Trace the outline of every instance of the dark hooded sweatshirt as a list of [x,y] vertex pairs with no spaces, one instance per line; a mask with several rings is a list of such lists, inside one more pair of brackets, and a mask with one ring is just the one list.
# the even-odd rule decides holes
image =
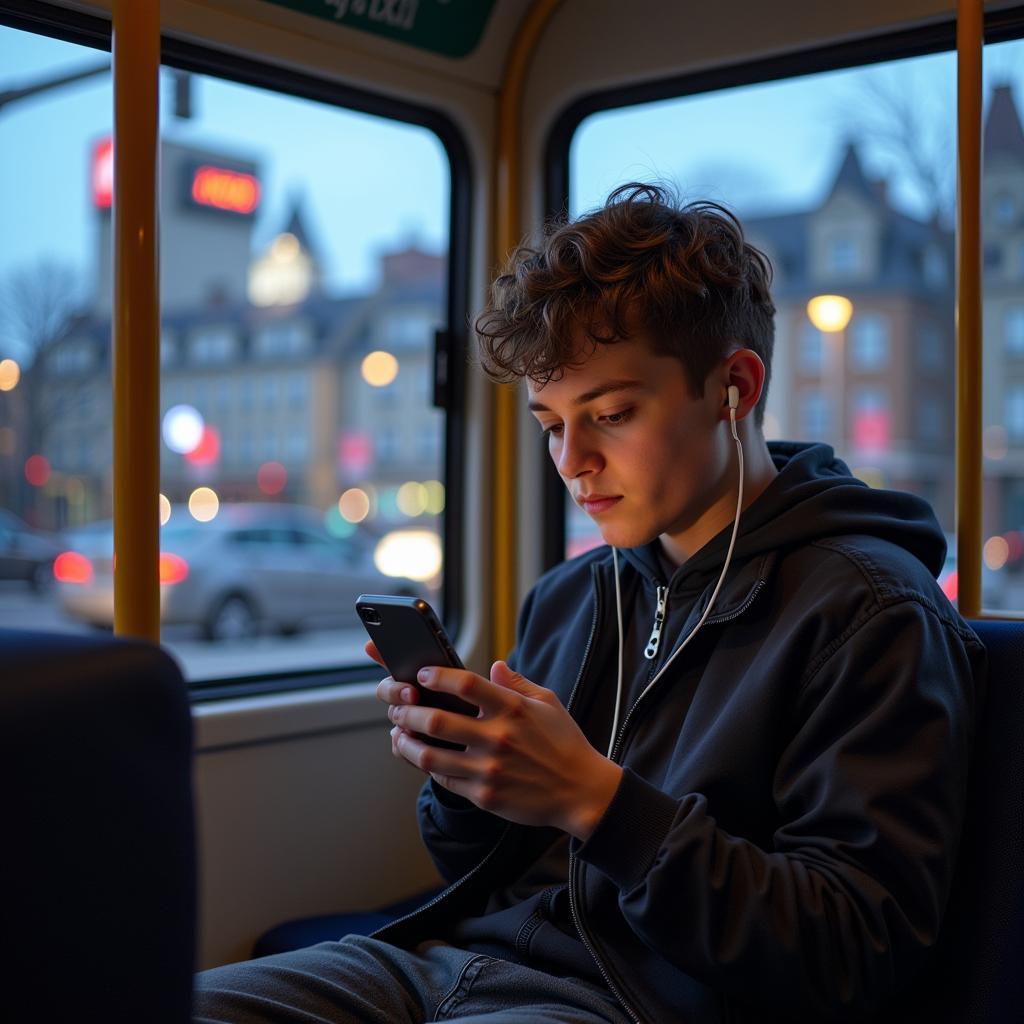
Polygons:
[[[376,934],[404,946],[435,937],[558,973],[604,981],[634,1019],[646,1022],[775,1022],[901,1019],[898,1000],[922,967],[942,921],[960,837],[968,767],[984,677],[984,651],[935,583],[946,542],[927,504],[912,495],[867,488],[824,445],[771,444],[778,475],[744,514],[731,567],[709,619],[639,703],[646,684],[697,623],[715,586],[729,544],[729,526],[671,574],[655,543],[618,553],[624,632],[624,696],[613,758],[625,768],[619,788],[593,834],[582,844],[552,830],[511,825],[428,782],[419,797],[420,831],[449,888],[420,911]],[[555,568],[539,580],[522,605],[512,667],[555,691],[599,751],[607,750],[615,698],[618,646],[612,553],[604,546]],[[659,587],[667,588],[666,621],[655,659],[645,659]]]

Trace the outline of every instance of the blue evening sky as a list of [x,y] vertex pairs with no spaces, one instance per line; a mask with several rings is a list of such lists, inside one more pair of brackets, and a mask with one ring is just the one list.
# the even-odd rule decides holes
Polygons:
[[[687,196],[718,199],[745,213],[798,209],[818,201],[831,179],[846,138],[863,138],[868,173],[890,176],[893,200],[912,213],[922,210],[922,194],[871,129],[872,88],[914,100],[927,129],[921,145],[951,154],[955,112],[954,56],[946,54],[639,106],[592,116],[581,127],[572,145],[572,208],[577,211],[598,204],[611,188],[625,180],[659,178],[675,182]],[[259,246],[280,230],[293,196],[302,195],[307,223],[323,254],[327,282],[337,292],[361,289],[373,284],[380,253],[412,241],[437,252],[447,246],[448,168],[443,148],[430,131],[208,78],[196,80],[194,120],[184,122],[171,117],[172,87],[166,77],[161,88],[163,132],[167,138],[258,161],[264,194],[254,236]],[[53,259],[76,268],[87,294],[92,271],[95,215],[90,200],[89,157],[94,141],[111,131],[112,118],[111,76],[104,75],[0,108],[0,282],[18,267]],[[0,26],[0,91],[98,63],[104,53]],[[1024,41],[986,49],[986,80],[1014,82],[1018,104],[1024,109]]]

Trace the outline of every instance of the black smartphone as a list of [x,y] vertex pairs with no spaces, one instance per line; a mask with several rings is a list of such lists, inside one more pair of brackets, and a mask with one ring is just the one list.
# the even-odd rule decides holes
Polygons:
[[[420,704],[474,717],[479,713],[477,707],[453,695],[424,689],[416,680],[420,668],[431,666],[464,668],[439,619],[429,604],[421,598],[365,594],[358,597],[356,603],[357,614],[382,657],[392,678],[417,688]],[[450,749],[464,750],[464,746],[421,735],[423,742]]]

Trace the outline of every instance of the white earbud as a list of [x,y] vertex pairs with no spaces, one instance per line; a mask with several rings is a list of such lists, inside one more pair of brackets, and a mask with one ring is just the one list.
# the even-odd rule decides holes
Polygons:
[[730,385],[727,389],[728,401],[728,406],[730,410],[736,410],[739,406],[739,391],[738,387],[734,385]]

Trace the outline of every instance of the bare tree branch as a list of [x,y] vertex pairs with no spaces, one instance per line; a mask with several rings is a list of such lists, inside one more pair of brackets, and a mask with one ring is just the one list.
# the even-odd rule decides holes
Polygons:
[[886,153],[922,196],[930,218],[939,226],[947,229],[952,225],[955,206],[952,125],[936,119],[928,106],[931,96],[910,81],[883,80],[879,77],[867,77],[860,82],[853,115],[849,120],[860,140]]
[[5,354],[16,353],[29,369],[65,334],[78,308],[78,276],[71,266],[44,259],[36,264],[14,270],[0,285],[0,349]]

